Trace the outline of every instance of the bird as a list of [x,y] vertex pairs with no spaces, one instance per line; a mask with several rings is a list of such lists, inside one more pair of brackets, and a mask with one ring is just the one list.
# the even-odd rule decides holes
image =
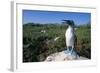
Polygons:
[[75,32],[75,28],[74,30],[75,25],[73,20],[63,20],[64,22],[63,23],[67,25],[68,25],[68,27],[65,33],[65,39],[66,43],[67,51],[64,52],[67,54],[73,55],[73,53],[76,58],[77,54],[75,47],[77,43],[77,38]]

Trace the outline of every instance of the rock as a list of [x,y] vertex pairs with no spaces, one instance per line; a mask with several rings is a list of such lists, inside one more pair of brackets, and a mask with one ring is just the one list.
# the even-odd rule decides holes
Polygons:
[[54,61],[62,61],[75,60],[88,60],[88,58],[76,55],[76,57],[74,52],[73,54],[67,53],[66,55],[65,51],[63,51],[61,52],[55,53],[48,56],[45,61],[49,62]]

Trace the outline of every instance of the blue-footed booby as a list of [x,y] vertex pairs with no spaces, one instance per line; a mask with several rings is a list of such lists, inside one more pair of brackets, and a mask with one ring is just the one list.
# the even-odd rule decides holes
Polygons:
[[77,41],[77,39],[74,28],[75,26],[74,21],[72,20],[63,20],[64,22],[63,23],[67,25],[68,25],[68,27],[65,33],[66,44],[67,50],[65,50],[65,54],[69,54],[74,57],[77,57],[78,55],[75,48]]

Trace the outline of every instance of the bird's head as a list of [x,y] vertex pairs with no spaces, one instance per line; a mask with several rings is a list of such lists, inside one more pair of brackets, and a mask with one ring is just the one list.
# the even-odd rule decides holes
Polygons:
[[74,27],[74,21],[72,20],[62,20],[64,24],[65,24],[69,26]]

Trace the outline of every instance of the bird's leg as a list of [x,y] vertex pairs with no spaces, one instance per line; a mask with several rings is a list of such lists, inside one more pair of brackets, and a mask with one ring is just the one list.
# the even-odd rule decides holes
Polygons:
[[67,48],[68,53],[69,51],[70,53],[71,48],[69,45]]
[[69,53],[69,51],[70,47],[68,46],[67,45],[67,50],[63,51],[65,52],[65,54]]
[[74,46],[72,46],[71,49],[71,54],[72,54],[74,50]]

